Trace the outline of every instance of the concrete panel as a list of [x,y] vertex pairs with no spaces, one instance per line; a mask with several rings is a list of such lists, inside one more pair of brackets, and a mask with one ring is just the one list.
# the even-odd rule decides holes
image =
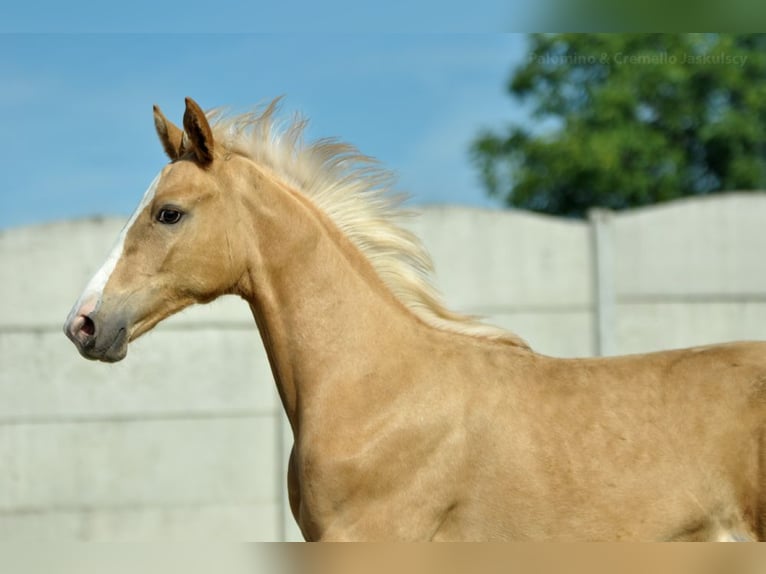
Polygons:
[[650,304],[618,304],[617,338],[617,348],[619,353],[636,353],[740,340],[766,340],[766,303],[707,303],[703,304],[665,303],[654,303]]
[[614,219],[617,298],[666,295],[709,295],[766,294],[766,265],[763,258],[766,253],[766,194],[762,193],[715,195],[704,199],[685,200],[616,215]]
[[272,413],[278,410],[277,394],[266,356],[255,327],[238,330],[205,329],[152,332],[132,344],[127,357],[122,362],[111,365],[84,360],[61,332],[0,333],[0,421],[48,418],[120,416],[124,417],[163,416],[176,414],[242,412]]
[[488,322],[510,330],[520,336],[537,352],[556,357],[572,357],[593,356],[595,350],[594,345],[595,339],[593,319],[592,314],[586,310],[572,310],[551,312],[542,311],[532,312],[517,312],[494,315],[488,318]]
[[592,268],[589,229],[585,223],[511,211],[502,212],[467,208],[432,207],[410,223],[411,229],[422,238],[435,262],[438,286],[450,304],[460,309],[484,309],[488,314],[504,306],[548,305],[553,306],[590,305],[592,298]]
[[116,219],[93,219],[85,221],[70,221],[5,230],[0,232],[0,259],[3,269],[13,269],[14,280],[0,282],[0,324],[62,324],[69,309],[89,278],[105,258],[116,238],[123,223]]
[[0,515],[0,538],[5,542],[75,541],[124,542],[179,541],[276,541],[280,539],[277,528],[279,507],[276,503],[261,503],[229,506],[159,507],[119,509],[95,509],[76,511],[37,512]]
[[[0,282],[0,325],[60,327],[88,281],[105,260],[125,221],[114,218],[62,222],[4,230],[0,230],[0,268],[13,279]],[[221,322],[254,323],[247,304],[237,297],[224,297],[207,308],[194,307],[169,320],[178,323]]]
[[80,536],[83,541],[120,541],[143,542],[156,540],[169,541],[278,541],[280,537],[278,530],[279,505],[275,502],[230,506],[206,506],[186,508],[158,508],[119,510],[99,510],[82,514],[80,518],[81,527]]
[[205,574],[213,572],[224,572],[228,574],[249,574],[279,571],[279,567],[285,564],[277,553],[244,545],[183,543],[169,544],[147,544],[143,545],[110,543],[88,545],[65,543],[61,544],[46,544],[45,549],[32,551],[29,544],[4,546],[0,555],[0,569],[11,574],[137,574]]
[[249,418],[172,420],[108,423],[13,424],[0,426],[0,512],[52,508],[214,504],[233,504],[277,501],[278,486],[272,469],[277,456],[274,417]]
[[55,512],[35,512],[33,513],[11,514],[0,513],[0,539],[5,543],[34,542],[72,541],[81,539],[81,516],[77,513]]

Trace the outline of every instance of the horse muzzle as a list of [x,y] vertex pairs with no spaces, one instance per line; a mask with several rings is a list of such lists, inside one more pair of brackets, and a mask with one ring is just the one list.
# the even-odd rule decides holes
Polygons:
[[121,360],[127,355],[128,339],[128,323],[127,318],[113,315],[106,317],[97,312],[89,313],[75,313],[65,322],[64,331],[67,336],[75,345],[82,356],[88,359],[106,362],[116,362]]

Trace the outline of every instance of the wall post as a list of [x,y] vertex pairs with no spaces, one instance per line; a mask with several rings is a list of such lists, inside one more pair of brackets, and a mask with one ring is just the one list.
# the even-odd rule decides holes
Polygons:
[[614,235],[614,214],[611,210],[600,208],[595,208],[588,211],[588,220],[591,226],[594,281],[594,291],[595,351],[598,356],[607,356],[617,354],[616,335],[616,309]]

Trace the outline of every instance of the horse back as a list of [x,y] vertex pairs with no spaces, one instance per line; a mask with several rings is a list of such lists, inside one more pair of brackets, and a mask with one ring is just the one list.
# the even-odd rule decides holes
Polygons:
[[[609,358],[557,359],[531,354],[525,358],[515,353],[513,375],[495,388],[508,399],[492,398],[495,415],[483,441],[491,446],[475,445],[476,451],[490,450],[504,472],[502,480],[473,481],[488,500],[502,490],[512,490],[506,514],[524,518],[525,525],[508,524],[508,530],[543,539],[716,539],[723,536],[765,537],[766,516],[766,458],[763,447],[766,436],[766,343],[745,342]],[[503,434],[504,440],[485,440],[493,434]],[[538,509],[551,509],[549,517]]]

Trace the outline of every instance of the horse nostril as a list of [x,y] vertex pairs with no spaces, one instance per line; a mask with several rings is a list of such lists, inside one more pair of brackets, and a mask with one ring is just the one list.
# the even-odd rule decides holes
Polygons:
[[87,316],[83,316],[83,322],[80,328],[80,331],[89,337],[95,335],[95,325],[92,319]]

